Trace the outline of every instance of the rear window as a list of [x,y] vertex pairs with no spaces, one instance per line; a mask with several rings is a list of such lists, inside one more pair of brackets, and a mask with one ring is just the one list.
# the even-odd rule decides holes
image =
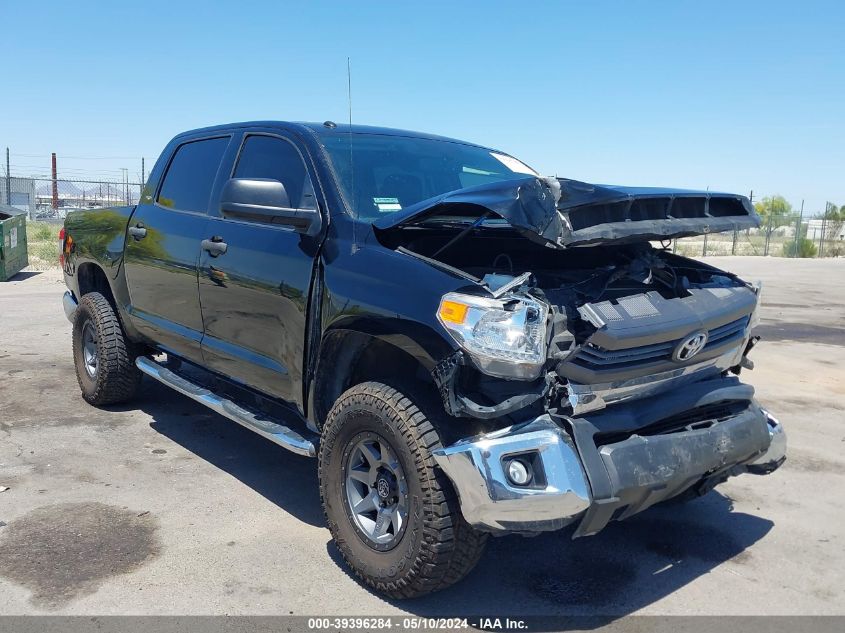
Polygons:
[[229,141],[228,136],[185,143],[178,147],[165,175],[157,201],[162,206],[178,210],[206,213],[213,184],[224,153]]

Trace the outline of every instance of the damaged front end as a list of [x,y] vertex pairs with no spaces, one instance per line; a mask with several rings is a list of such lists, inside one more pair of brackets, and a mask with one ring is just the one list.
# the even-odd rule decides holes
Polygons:
[[771,472],[785,460],[785,435],[780,424],[754,400],[753,389],[735,376],[751,364],[746,356],[757,340],[751,333],[757,319],[760,289],[728,273],[651,245],[650,240],[755,226],[759,221],[747,200],[739,196],[663,190],[600,187],[572,181],[529,178],[453,192],[376,225],[378,238],[389,246],[437,265],[458,269],[476,283],[443,296],[436,317],[459,349],[439,362],[431,372],[449,415],[478,420],[483,432],[435,451],[435,459],[456,486],[466,520],[477,528],[497,533],[545,531],[579,521],[575,536],[594,534],[611,520],[622,519],[680,494],[702,494],[733,474]]
[[698,383],[695,389],[661,399],[675,411],[669,415],[653,410],[648,412],[654,417],[637,418],[642,413],[631,403],[592,416],[574,417],[550,412],[525,422],[463,440],[434,452],[435,459],[456,486],[465,519],[476,528],[494,533],[534,533],[557,529],[578,522],[573,537],[595,534],[613,520],[623,520],[657,503],[685,493],[701,495],[729,477],[746,472],[764,475],[780,466],[785,459],[786,441],[782,426],[752,399],[748,387],[730,379],[721,379],[715,383]]

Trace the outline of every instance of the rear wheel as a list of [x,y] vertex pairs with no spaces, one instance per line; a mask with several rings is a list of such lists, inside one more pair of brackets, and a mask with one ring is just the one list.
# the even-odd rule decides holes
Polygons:
[[99,406],[125,402],[135,394],[140,380],[140,371],[134,366],[135,357],[132,344],[126,339],[123,329],[113,307],[101,293],[90,293],[83,296],[76,311],[73,327],[73,350],[77,378],[84,399],[91,404]]
[[430,451],[440,447],[439,435],[429,419],[410,397],[385,384],[370,382],[355,386],[340,397],[328,415],[320,445],[319,468],[321,494],[325,515],[334,539],[346,562],[367,585],[394,598],[409,598],[445,588],[463,578],[475,565],[483,551],[488,536],[471,528],[462,518],[455,493],[445,474],[436,466]]

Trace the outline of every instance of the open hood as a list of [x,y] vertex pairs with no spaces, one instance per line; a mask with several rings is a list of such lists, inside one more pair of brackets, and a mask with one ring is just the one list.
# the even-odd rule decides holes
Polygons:
[[374,221],[376,230],[387,231],[405,226],[446,222],[482,222],[498,217],[530,239],[555,248],[603,243],[619,243],[647,240],[660,240],[757,227],[760,220],[749,200],[741,195],[672,189],[596,185],[572,180],[529,176],[462,189],[431,198]]

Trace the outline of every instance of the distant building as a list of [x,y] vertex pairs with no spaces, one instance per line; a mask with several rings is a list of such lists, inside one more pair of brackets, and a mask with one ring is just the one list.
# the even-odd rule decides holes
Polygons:
[[[5,204],[9,203],[13,207],[27,214],[30,218],[34,218],[36,207],[36,189],[35,180],[30,178],[14,177],[8,178],[0,177],[0,203]],[[11,195],[7,197],[7,190],[10,190]]]
[[[817,240],[821,238],[824,230],[824,239],[831,240],[829,239],[842,241],[845,240],[845,223],[837,223],[825,222],[821,219],[812,219],[807,222],[807,233],[806,237],[811,240]],[[838,227],[838,234],[833,234],[833,231]]]

